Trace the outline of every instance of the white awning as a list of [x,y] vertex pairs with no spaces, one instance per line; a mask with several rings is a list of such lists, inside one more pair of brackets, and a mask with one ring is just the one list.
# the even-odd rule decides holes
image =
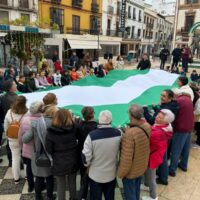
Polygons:
[[73,49],[101,49],[101,47],[99,43],[98,45],[98,41],[90,40],[80,40],[68,39],[69,44],[72,50]]
[[4,37],[8,34],[4,32],[0,32],[0,37]]

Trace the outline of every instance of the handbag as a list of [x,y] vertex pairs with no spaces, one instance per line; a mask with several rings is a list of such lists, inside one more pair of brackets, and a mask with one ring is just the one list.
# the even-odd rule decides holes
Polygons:
[[[41,133],[41,131],[39,131],[38,134],[39,139],[42,145],[42,147],[39,155],[35,157],[37,158],[36,159],[35,162],[38,167],[45,167],[49,168],[53,166],[53,161],[52,157],[46,150],[45,146]],[[46,128],[47,130],[46,124],[43,116],[42,118],[43,123],[46,131]]]

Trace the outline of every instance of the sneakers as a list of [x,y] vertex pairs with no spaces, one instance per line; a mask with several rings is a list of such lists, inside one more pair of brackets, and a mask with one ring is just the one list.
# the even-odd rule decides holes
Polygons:
[[142,200],[158,200],[158,197],[154,198],[152,198],[148,196],[144,196],[143,195]]
[[149,192],[150,191],[149,188],[150,187],[148,187],[143,184],[140,185],[140,190],[147,191]]
[[19,178],[18,180],[16,180],[14,181],[16,185],[19,184],[20,180]]

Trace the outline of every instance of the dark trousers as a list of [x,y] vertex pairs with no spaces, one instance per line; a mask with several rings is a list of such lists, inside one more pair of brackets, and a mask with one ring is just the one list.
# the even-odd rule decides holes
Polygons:
[[23,160],[26,165],[26,174],[29,188],[33,188],[34,186],[34,179],[32,171],[31,163],[31,159],[23,157]]
[[66,198],[65,192],[66,190],[66,178],[68,178],[69,191],[70,195],[70,200],[75,200],[76,198],[76,173],[73,173],[75,174],[71,174],[66,176],[56,176],[57,188],[57,192],[58,200],[65,200]]
[[53,194],[54,182],[53,176],[48,176],[50,177],[36,177],[35,182],[35,199],[38,200],[42,200],[42,191],[44,187],[45,182],[44,184],[45,178],[46,180],[47,197],[49,198],[53,198]]
[[166,152],[163,159],[163,163],[158,167],[157,174],[159,177],[159,179],[163,182],[167,183],[168,181],[169,169],[168,165],[168,161],[167,150]]
[[200,145],[200,122],[195,122],[195,128],[197,137],[196,144]]
[[10,166],[12,163],[12,157],[11,148],[10,150],[8,139],[7,141],[6,149],[7,151],[7,156],[9,163]]
[[2,139],[4,130],[3,125],[3,123],[0,123],[0,147],[2,144]]
[[169,168],[169,172],[174,173],[175,173],[178,166],[178,163],[183,169],[187,170],[188,161],[189,157],[190,147],[191,138],[191,134],[190,132],[186,132],[184,133],[174,133],[172,139],[171,159],[170,167]]
[[164,70],[166,60],[161,59],[160,69],[163,70]]
[[182,67],[184,71],[184,72],[188,72],[188,61],[189,63],[188,59],[182,59]]
[[90,200],[102,200],[102,195],[104,195],[105,200],[114,200],[115,198],[115,191],[116,179],[113,180],[113,181],[106,183],[100,183],[93,181],[95,180],[90,179],[89,182],[90,180]]
[[175,69],[173,68],[175,67],[173,66],[178,67],[179,60],[178,59],[174,59],[173,57],[172,67],[171,70]]
[[89,183],[89,179],[87,171],[87,168],[83,166],[81,166],[80,170],[81,178],[81,182],[80,195],[80,199],[87,199],[88,189]]

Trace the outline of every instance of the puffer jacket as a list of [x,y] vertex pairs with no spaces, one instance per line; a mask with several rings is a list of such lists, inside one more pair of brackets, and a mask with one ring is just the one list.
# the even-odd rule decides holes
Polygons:
[[79,167],[78,164],[78,144],[76,136],[77,134],[77,127],[74,126],[70,127],[57,128],[51,126],[48,130],[48,132],[46,138],[46,149],[48,153],[52,155],[53,161],[53,165],[52,169],[53,175],[58,176],[68,175],[74,173],[76,173]]
[[[118,171],[117,173],[118,177],[123,178],[125,177],[129,179],[134,179],[134,178],[142,176],[146,170],[148,166],[149,156],[150,151],[149,142],[149,138],[151,130],[151,126],[147,123],[143,121],[140,122],[140,123],[132,125],[131,128],[127,129],[125,133],[123,135],[121,145],[121,149],[120,162],[118,167]],[[148,135],[148,137],[145,133],[141,128],[145,130]]]
[[173,130],[171,124],[163,125],[158,125],[156,124],[152,126],[152,129],[150,139],[150,152],[149,163],[149,167],[150,169],[154,169],[158,167],[163,161],[164,155],[167,149],[168,145],[168,139],[169,141],[172,137],[172,132]]

